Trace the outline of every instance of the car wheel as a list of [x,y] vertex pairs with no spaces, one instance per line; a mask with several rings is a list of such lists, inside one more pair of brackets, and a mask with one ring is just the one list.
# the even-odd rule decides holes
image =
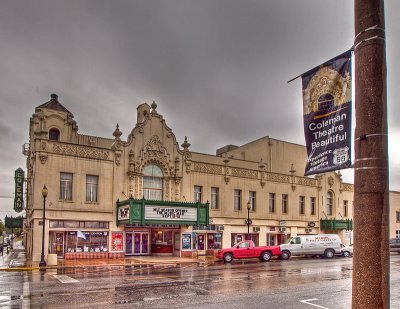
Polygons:
[[327,249],[325,252],[325,257],[330,259],[334,257],[335,252],[331,249]]
[[229,263],[233,261],[233,254],[231,253],[228,253],[224,254],[224,255],[223,259],[225,263]]
[[268,251],[264,251],[266,252],[262,252],[261,256],[261,260],[265,262],[267,262],[271,260],[272,256],[270,252]]
[[290,252],[286,251],[282,251],[284,252],[281,252],[281,259],[284,260],[288,260],[290,257]]
[[350,257],[351,255],[349,251],[343,251],[343,256],[346,257]]

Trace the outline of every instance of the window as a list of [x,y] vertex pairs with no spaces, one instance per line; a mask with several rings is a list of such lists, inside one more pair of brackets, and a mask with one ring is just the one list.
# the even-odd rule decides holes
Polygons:
[[310,207],[311,209],[310,214],[312,215],[316,215],[316,198],[314,197],[310,197]]
[[163,175],[162,170],[158,166],[150,164],[145,166],[143,172],[143,194],[145,199],[156,200],[163,200]]
[[55,141],[59,141],[59,139],[60,131],[57,129],[55,128],[53,128],[49,130],[49,140]]
[[86,201],[89,202],[97,202],[98,190],[98,176],[88,175],[86,177]]
[[215,187],[211,187],[211,209],[218,209],[219,207],[219,188]]
[[194,202],[200,202],[201,204],[202,198],[202,187],[200,186],[194,186]]
[[82,231],[82,235],[85,237],[78,237],[77,232],[66,232],[66,248],[67,252],[108,252],[108,232],[88,231]]
[[345,200],[343,202],[344,204],[343,205],[344,217],[348,217],[348,202],[349,201]]
[[275,193],[269,193],[269,213],[275,213]]
[[286,194],[282,194],[282,212],[283,214],[287,214],[288,212],[288,195]]
[[249,191],[249,197],[250,207],[250,211],[255,211],[256,201],[256,192],[254,191]]
[[304,215],[305,213],[305,197],[303,196],[299,196],[299,213],[300,215]]
[[234,210],[241,210],[241,190],[236,190],[235,188],[234,193]]
[[327,94],[324,94],[318,98],[318,111],[330,111],[334,106],[334,97],[329,93],[325,93]]
[[59,195],[60,200],[67,201],[72,201],[72,190],[73,178],[73,174],[71,173],[60,173],[60,197]]
[[326,215],[329,216],[333,216],[333,193],[329,191],[327,194],[326,211],[327,211]]
[[396,213],[396,222],[400,222],[400,213],[398,210]]
[[396,230],[396,238],[400,238],[400,230]]

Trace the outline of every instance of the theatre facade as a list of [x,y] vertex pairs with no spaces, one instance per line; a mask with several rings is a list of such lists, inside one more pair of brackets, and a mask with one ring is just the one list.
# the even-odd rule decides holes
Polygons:
[[[115,258],[138,255],[171,255],[185,257],[213,254],[214,250],[228,247],[245,238],[252,238],[257,245],[275,245],[284,242],[288,237],[302,234],[337,233],[345,244],[353,243],[353,184],[343,183],[340,173],[325,173],[312,178],[303,176],[307,150],[304,146],[264,137],[241,146],[228,145],[217,150],[215,155],[192,152],[187,137],[180,146],[172,130],[158,112],[156,103],[139,105],[131,117],[136,119],[136,126],[124,137],[118,125],[108,138],[80,134],[73,114],[60,103],[57,95],[52,94],[50,101],[36,107],[30,120],[29,143],[24,145],[23,151],[27,158],[27,193],[25,231],[27,256],[34,261],[40,261],[43,225],[45,254],[55,254],[60,258]],[[48,193],[44,199],[41,191],[45,185]],[[44,204],[46,208],[43,221]]]

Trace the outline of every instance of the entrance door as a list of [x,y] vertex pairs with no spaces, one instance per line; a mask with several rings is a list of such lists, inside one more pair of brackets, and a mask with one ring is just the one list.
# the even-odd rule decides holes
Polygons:
[[51,232],[52,245],[51,252],[51,253],[56,254],[57,254],[58,257],[63,257],[64,249],[64,233],[62,232]]
[[197,234],[197,246],[198,254],[201,255],[205,255],[206,251],[206,245],[205,234]]
[[148,255],[149,253],[149,243],[148,241],[149,237],[149,233],[147,232],[135,232],[131,233],[126,233],[125,240],[126,238],[126,249],[125,253],[131,255]]

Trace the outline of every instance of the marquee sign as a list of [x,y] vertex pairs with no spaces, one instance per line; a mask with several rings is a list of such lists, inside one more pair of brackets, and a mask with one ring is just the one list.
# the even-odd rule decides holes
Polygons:
[[174,224],[179,225],[183,224],[188,225],[203,225],[208,226],[209,220],[209,203],[194,203],[186,202],[162,201],[130,198],[130,199],[123,201],[117,201],[117,225],[139,225],[144,226],[158,224]]
[[167,221],[171,220],[176,221],[188,221],[186,220],[197,221],[197,209],[195,208],[173,207],[163,206],[145,205],[145,220],[163,220]]
[[15,191],[14,206],[14,210],[17,212],[21,212],[23,209],[23,203],[24,205],[23,197],[23,193],[24,175],[24,171],[20,168],[18,168],[15,172]]

